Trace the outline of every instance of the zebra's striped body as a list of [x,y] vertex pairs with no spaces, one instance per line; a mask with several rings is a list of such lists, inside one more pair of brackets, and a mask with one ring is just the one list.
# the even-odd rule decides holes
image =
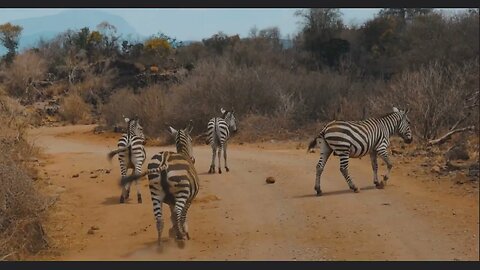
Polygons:
[[136,180],[148,174],[149,185],[153,206],[153,210],[156,220],[158,236],[158,244],[161,245],[161,239],[164,223],[162,217],[162,204],[165,203],[169,205],[171,213],[172,228],[170,230],[170,236],[175,232],[178,240],[190,239],[186,219],[187,212],[193,200],[197,195],[199,188],[198,176],[194,166],[195,160],[193,156],[192,145],[192,140],[190,136],[190,132],[193,126],[190,121],[190,125],[185,129],[176,130],[171,127],[168,127],[169,132],[175,137],[177,152],[165,151],[155,154],[148,165],[148,170],[140,174],[122,178],[122,184]]
[[210,168],[208,173],[215,173],[215,157],[218,153],[218,172],[222,174],[221,167],[221,155],[223,149],[225,168],[228,173],[229,169],[227,163],[227,142],[230,137],[230,131],[237,132],[236,119],[234,115],[234,111],[227,111],[222,108],[221,113],[223,114],[223,118],[217,117],[210,119],[207,126],[207,133],[206,144],[210,144],[212,148],[212,160]]
[[[371,162],[374,175],[374,183],[377,188],[382,188],[388,179],[393,165],[390,160],[388,154],[387,149],[390,143],[390,137],[396,134],[400,135],[406,143],[411,143],[412,136],[407,115],[408,111],[401,111],[394,107],[394,112],[379,118],[372,118],[362,121],[333,121],[327,124],[316,138],[309,144],[309,150],[319,144],[320,148],[320,158],[317,164],[315,190],[317,191],[317,195],[321,195],[320,180],[323,170],[328,159],[332,153],[340,158],[340,170],[350,188],[355,192],[359,191],[348,172],[348,167],[349,157],[358,158],[370,153]],[[388,171],[384,177],[384,181],[378,181],[377,171],[378,169],[377,156],[379,156],[386,162]]]
[[[138,119],[132,119],[124,118],[128,125],[127,132],[122,135],[117,144],[118,149],[109,153],[109,159],[111,160],[115,154],[118,154],[118,158],[120,165],[121,176],[123,177],[127,176],[128,169],[133,169],[132,174],[140,174],[144,162],[146,158],[146,154],[144,146],[145,142],[145,137],[143,133],[143,129]],[[122,193],[120,197],[120,203],[124,203],[129,197],[131,183],[128,183],[122,187]],[[135,182],[137,193],[137,199],[138,203],[142,203],[140,188],[137,181]]]

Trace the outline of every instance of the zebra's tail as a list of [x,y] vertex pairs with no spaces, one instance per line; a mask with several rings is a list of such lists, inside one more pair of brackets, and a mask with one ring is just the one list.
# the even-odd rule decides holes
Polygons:
[[111,161],[115,155],[121,152],[123,152],[127,150],[129,148],[127,147],[123,147],[125,148],[121,148],[111,151],[108,155],[108,157],[107,155],[109,161],[111,162]]
[[210,143],[210,137],[207,135],[209,135],[207,130],[206,132],[202,133],[202,137],[204,137],[205,143],[205,145],[209,145]]
[[313,148],[315,148],[317,145],[317,139],[321,137],[320,136],[316,136],[309,144],[307,151],[307,153],[311,152]]
[[323,138],[324,134],[324,133],[323,129],[321,133],[320,131],[320,134],[315,137],[309,144],[307,151],[307,153],[313,152],[312,150],[316,147],[318,143],[318,139]]
[[145,170],[147,171],[140,173],[142,174],[133,174],[128,176],[122,177],[120,181],[120,185],[122,186],[126,185],[126,184],[137,180],[149,174],[156,173],[158,173],[166,170],[165,166],[163,165],[156,168]]

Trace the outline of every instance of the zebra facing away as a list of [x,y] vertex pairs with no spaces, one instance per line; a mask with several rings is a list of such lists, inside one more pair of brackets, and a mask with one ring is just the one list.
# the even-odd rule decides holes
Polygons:
[[148,170],[143,173],[122,177],[121,182],[121,186],[148,175],[149,185],[153,206],[153,210],[156,221],[158,236],[158,245],[161,246],[161,237],[164,225],[162,217],[162,204],[165,203],[170,206],[172,227],[169,231],[170,236],[176,235],[176,240],[181,240],[190,239],[186,218],[187,212],[199,189],[199,182],[197,173],[194,166],[195,161],[192,148],[192,140],[190,134],[194,123],[190,121],[188,126],[184,129],[177,130],[168,125],[167,131],[175,138],[176,148],[177,152],[165,151],[160,152],[154,155],[148,165]]
[[[389,158],[387,151],[390,142],[389,138],[393,135],[398,135],[403,138],[404,142],[408,144],[412,142],[412,136],[410,126],[410,122],[407,116],[408,110],[404,111],[393,107],[393,112],[379,118],[372,118],[361,121],[332,121],[325,126],[317,137],[313,139],[309,145],[309,150],[319,145],[320,149],[320,158],[316,168],[316,179],[314,188],[319,197],[322,193],[320,186],[320,178],[326,163],[332,153],[340,158],[340,170],[350,188],[355,192],[359,192],[348,172],[348,167],[349,157],[358,158],[364,156],[369,152],[373,171],[373,181],[376,187],[381,189],[389,178],[390,172],[393,166]],[[378,181],[377,171],[378,169],[377,156],[381,157],[387,165],[387,172],[382,181]]]
[[210,144],[212,148],[212,160],[211,165],[209,169],[209,173],[215,173],[215,157],[218,153],[218,171],[221,175],[221,154],[223,148],[224,162],[225,169],[228,173],[229,169],[227,163],[227,142],[230,136],[230,131],[235,132],[237,131],[236,123],[236,119],[234,115],[234,111],[227,111],[221,107],[221,112],[224,118],[218,117],[213,118],[208,122],[207,129],[207,133],[206,144]]
[[[118,149],[111,151],[108,155],[109,162],[117,153],[120,166],[121,176],[123,177],[127,175],[127,169],[132,169],[133,170],[132,174],[139,174],[146,158],[146,154],[144,146],[145,142],[145,137],[143,131],[143,127],[139,124],[139,119],[135,117],[134,119],[124,118],[128,125],[127,132],[122,135],[117,144]],[[124,203],[129,197],[131,183],[128,183],[122,187],[122,193],[120,197],[120,203]],[[138,181],[135,182],[137,193],[137,199],[138,203],[142,203],[142,198]]]

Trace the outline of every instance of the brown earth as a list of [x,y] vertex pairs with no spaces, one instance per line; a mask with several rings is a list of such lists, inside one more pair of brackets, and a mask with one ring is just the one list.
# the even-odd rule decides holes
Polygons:
[[[190,239],[182,250],[164,231],[165,248],[162,253],[157,252],[155,223],[146,178],[139,185],[144,198],[143,205],[136,202],[136,188],[132,186],[131,199],[125,204],[119,204],[119,167],[116,158],[111,165],[106,158],[108,151],[115,148],[118,134],[93,135],[93,126],[68,126],[35,129],[30,131],[30,140],[45,150],[40,165],[40,178],[42,191],[57,200],[46,222],[46,230],[49,236],[52,249],[33,258],[37,260],[479,260],[479,208],[478,186],[468,185],[459,186],[450,181],[441,181],[434,175],[413,176],[406,164],[394,163],[391,179],[384,190],[374,189],[369,158],[351,160],[350,171],[355,182],[362,190],[358,194],[351,192],[339,171],[338,158],[331,157],[322,178],[323,197],[316,197],[313,187],[318,154],[307,154],[305,149],[296,149],[293,143],[273,143],[229,145],[229,173],[211,175],[207,173],[211,159],[211,149],[205,145],[195,146],[196,167],[200,177],[200,191],[189,212]],[[148,157],[160,150],[173,149],[173,147],[147,147]],[[166,227],[170,227],[168,207],[164,207]],[[269,175],[277,179],[273,185],[264,182]],[[380,175],[386,167],[380,162]]]

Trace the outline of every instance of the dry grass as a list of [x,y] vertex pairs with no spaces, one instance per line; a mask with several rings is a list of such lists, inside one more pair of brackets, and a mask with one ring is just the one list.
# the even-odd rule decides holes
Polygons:
[[59,113],[63,120],[67,121],[73,124],[82,123],[88,123],[90,119],[90,106],[83,100],[81,96],[75,93],[73,93],[61,100]]
[[35,97],[39,95],[41,91],[35,83],[44,79],[47,71],[47,61],[38,54],[28,51],[16,57],[10,68],[6,69],[3,75],[7,92],[11,95],[16,97],[20,97],[29,102],[33,101]]
[[[404,108],[409,106],[411,110],[409,114],[413,130],[419,138],[428,139],[432,139],[438,137],[440,132],[442,132],[449,128],[468,113],[465,107],[466,105],[465,100],[470,94],[479,89],[478,59],[467,62],[460,66],[454,65],[442,65],[438,62],[434,62],[417,70],[404,72],[393,80],[389,85],[388,89],[379,93],[371,98],[372,107],[376,104],[377,113],[380,113],[391,110],[392,104]],[[478,106],[466,122],[466,123],[478,125]]]
[[[37,173],[26,164],[37,151],[26,142],[23,136],[28,117],[22,114],[16,114],[21,108],[15,101],[0,94],[0,125],[3,127],[0,133],[0,172],[0,260],[12,260],[19,259],[28,254],[33,254],[48,246],[41,224],[43,212],[46,204],[43,197],[38,194],[35,188],[33,179]],[[12,112],[16,117],[12,118]]]
[[139,90],[140,94],[134,94],[133,89],[123,89],[115,93],[107,104],[102,107],[102,114],[108,127],[109,126],[125,126],[124,116],[131,118],[135,116],[138,116],[140,120],[140,124],[144,127],[144,131],[147,136],[154,137],[160,136],[164,131],[166,105],[165,102],[165,89],[157,85],[156,85]]

